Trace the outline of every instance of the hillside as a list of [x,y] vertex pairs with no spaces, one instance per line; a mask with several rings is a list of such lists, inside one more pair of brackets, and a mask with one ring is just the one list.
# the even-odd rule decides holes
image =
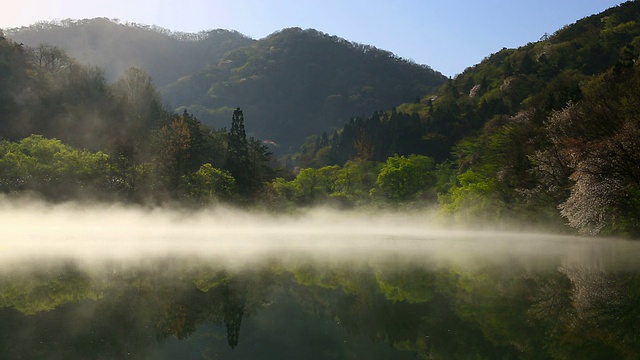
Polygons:
[[406,61],[389,52],[365,45],[356,44],[340,38],[309,29],[290,28],[277,32],[246,47],[230,51],[218,62],[210,65],[198,72],[162,89],[163,97],[175,107],[186,107],[202,120],[214,127],[225,126],[230,108],[241,105],[247,115],[247,128],[253,135],[279,143],[284,147],[299,144],[309,135],[339,127],[352,116],[390,108],[398,104],[412,100],[434,89],[444,82],[444,76],[428,67]]
[[64,20],[60,22],[41,22],[28,27],[4,30],[5,36],[17,42],[34,48],[42,43],[64,48],[67,54],[83,64],[98,66],[103,69],[108,80],[113,82],[130,67],[139,67],[149,73],[158,87],[174,82],[182,76],[193,73],[211,62],[217,62],[227,51],[251,44],[253,40],[237,32],[218,29],[200,32],[196,34],[178,33],[154,26],[127,23],[123,24],[117,21],[102,18],[80,20]]
[[[410,194],[414,198],[436,199],[442,214],[463,224],[474,222],[489,224],[502,220],[543,228],[564,223],[583,233],[634,236],[640,235],[640,116],[640,97],[637,90],[640,85],[640,1],[630,1],[597,14],[587,17],[516,49],[502,49],[418,101],[401,105],[391,111],[355,118],[331,136],[324,135],[309,139],[298,156],[301,166],[317,168],[317,174],[336,172],[334,164],[353,174],[354,164],[386,161],[389,168],[397,172],[406,171],[406,179],[396,179],[396,184],[431,176],[434,183]],[[427,171],[417,178],[413,173],[417,167],[410,158],[416,154],[434,159],[439,164],[432,173]],[[329,190],[324,198],[337,198],[340,194]],[[374,186],[360,193],[373,194],[378,189]],[[379,174],[376,185],[383,184]],[[394,153],[409,158],[396,158]]]
[[[371,151],[377,155],[375,160],[382,161],[398,147],[390,146],[389,122],[400,121],[396,128],[396,139],[404,135],[412,139],[404,141],[405,153],[421,153],[441,161],[452,157],[455,145],[463,138],[477,136],[504,126],[513,126],[509,119],[525,112],[536,125],[540,125],[554,110],[561,110],[570,102],[578,102],[583,98],[585,85],[595,77],[613,69],[623,63],[633,63],[640,48],[640,2],[630,1],[596,15],[589,16],[543,37],[539,41],[526,44],[516,49],[504,48],[496,53],[488,55],[481,63],[471,66],[454,79],[449,80],[434,92],[424,94],[419,101],[407,102],[396,107],[398,114],[371,114],[355,119],[338,132],[347,138],[334,140],[337,156],[325,159],[327,163],[337,162],[342,163],[356,153],[353,146],[354,138],[362,135],[376,148]],[[416,115],[420,125],[415,125]],[[320,158],[313,163],[323,163]],[[404,116],[407,121],[397,120]]]
[[640,14],[640,2],[630,1],[618,6],[580,20],[573,24],[567,25],[550,35],[546,35],[536,42],[529,43],[516,49],[504,49],[488,56],[480,63],[468,68],[460,75],[432,94],[425,96],[419,104],[406,104],[398,108],[411,113],[416,112],[429,123],[432,130],[445,134],[455,134],[459,137],[475,134],[488,122],[500,116],[513,116],[523,111],[532,111],[536,122],[544,121],[551,111],[563,109],[568,103],[580,101],[583,96],[583,85],[593,77],[604,73],[635,57],[640,46],[640,25],[638,21]]
[[192,34],[172,33],[166,29],[136,24],[121,24],[113,20],[99,18],[90,20],[64,21],[57,23],[41,23],[25,28],[5,30],[5,35],[16,42],[32,47],[45,43],[65,49],[67,54],[84,64],[96,65],[104,69],[107,80],[113,81],[128,68],[133,66],[142,68],[151,76],[169,108],[181,113],[185,108],[211,127],[220,128],[228,126],[230,112],[238,106],[244,107],[247,117],[247,130],[250,135],[279,143],[282,150],[299,146],[307,136],[340,127],[352,116],[388,109],[433,91],[444,82],[446,77],[426,66],[409,62],[389,52],[366,45],[358,44],[313,30],[285,29],[260,40],[252,40],[236,32],[215,30]]

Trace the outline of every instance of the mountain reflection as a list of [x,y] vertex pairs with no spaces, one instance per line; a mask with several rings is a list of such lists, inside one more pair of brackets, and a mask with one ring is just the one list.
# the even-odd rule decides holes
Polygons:
[[517,261],[489,262],[478,260],[472,267],[453,264],[426,265],[417,261],[406,262],[398,257],[352,264],[348,261],[322,262],[303,256],[266,259],[241,268],[234,268],[211,261],[186,257],[142,262],[135,265],[113,262],[87,268],[72,261],[28,263],[3,271],[0,283],[0,352],[5,359],[72,358],[200,359],[218,356],[229,358],[325,358],[534,359],[633,359],[640,356],[640,275],[628,266],[617,268],[618,261],[610,254],[595,261],[564,257],[535,267]]

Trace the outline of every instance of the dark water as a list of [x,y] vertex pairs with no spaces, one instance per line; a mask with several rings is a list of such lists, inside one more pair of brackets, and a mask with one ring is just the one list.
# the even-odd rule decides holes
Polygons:
[[[433,234],[427,236],[354,234],[344,237],[327,237],[296,234],[285,238],[271,233],[267,242],[250,239],[215,247],[199,246],[195,251],[192,240],[171,238],[172,251],[144,253],[135,257],[126,257],[114,250],[102,258],[79,245],[72,256],[47,256],[56,245],[49,242],[43,252],[33,252],[30,257],[8,258],[0,273],[0,359],[467,359],[640,359],[640,272],[638,243],[612,240],[487,233]],[[15,251],[24,256],[25,250],[14,244],[5,253]],[[123,246],[116,242],[99,249]]]

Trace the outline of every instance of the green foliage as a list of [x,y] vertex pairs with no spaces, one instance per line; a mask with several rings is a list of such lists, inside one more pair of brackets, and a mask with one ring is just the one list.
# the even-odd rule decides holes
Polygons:
[[61,306],[75,303],[85,300],[99,300],[102,296],[102,289],[98,288],[86,274],[71,266],[70,266],[63,269],[56,278],[51,278],[45,270],[39,270],[30,276],[20,273],[12,274],[15,276],[9,276],[10,281],[5,280],[0,283],[0,307],[13,308],[27,315],[32,315],[44,312],[52,311]]
[[294,180],[288,182],[281,178],[276,179],[272,182],[271,187],[276,193],[278,198],[288,201],[298,205],[308,205],[319,204],[327,201],[334,192],[336,177],[340,169],[338,166],[330,166],[319,169],[307,168],[301,169]]
[[[482,62],[467,69],[455,78],[450,80],[434,93],[424,96],[419,103],[406,103],[398,107],[399,111],[418,114],[425,127],[420,135],[431,141],[429,152],[419,152],[441,161],[448,157],[450,149],[462,138],[480,133],[487,122],[497,117],[513,117],[524,112],[530,112],[534,123],[539,125],[552,110],[560,110],[570,101],[576,102],[582,99],[581,84],[592,75],[602,73],[613,67],[630,52],[624,48],[634,44],[640,31],[639,23],[625,14],[638,12],[638,2],[627,2],[604,13],[583,19],[560,30],[555,34],[516,49],[504,49],[485,58]],[[618,34],[610,38],[606,35],[610,32]],[[626,21],[616,20],[623,17]]]
[[267,202],[270,207],[274,209],[280,209],[289,207],[293,205],[293,200],[296,196],[296,190],[293,181],[288,181],[281,177],[278,177],[270,182],[267,190],[268,194]]
[[387,299],[394,302],[400,301],[412,303],[419,303],[428,302],[432,300],[434,296],[433,290],[434,284],[434,277],[430,274],[418,270],[411,272],[406,272],[402,271],[394,272],[388,271],[376,273],[376,280],[381,290]]
[[108,171],[107,164],[108,156],[100,152],[94,153],[76,150],[56,139],[47,139],[39,135],[33,135],[17,143],[5,142],[0,143],[0,191],[7,192],[16,192],[28,190],[37,191],[45,195],[57,198],[63,198],[78,195],[83,192],[88,192],[104,184],[105,175]]
[[[75,149],[59,140],[45,138],[41,135],[33,135],[16,143],[4,140],[0,144],[0,192],[17,194],[32,190],[50,200],[64,200],[86,196],[103,199],[118,198],[134,201],[162,201],[166,199],[190,199],[203,205],[218,200],[230,201],[239,192],[236,180],[228,170],[215,167],[207,160],[212,159],[221,164],[220,153],[228,147],[226,134],[209,130],[185,111],[182,116],[174,115],[169,117],[165,126],[158,130],[151,131],[147,139],[140,143],[134,143],[126,138],[111,145],[110,153],[83,151]],[[253,138],[246,142],[247,150],[245,166],[237,169],[251,174],[250,182],[256,187],[269,180],[272,173],[269,154],[261,143]]]
[[[626,189],[632,193],[635,185],[620,186],[624,181],[609,169],[606,176],[584,174],[592,171],[597,159],[589,160],[576,167],[572,164],[580,153],[595,154],[604,149],[605,137],[593,142],[593,147],[583,146],[595,129],[611,130],[616,127],[624,106],[618,106],[619,99],[634,104],[631,87],[615,86],[625,82],[610,76],[597,95],[592,95],[597,74],[611,73],[631,79],[630,70],[638,60],[635,47],[640,30],[638,22],[627,14],[638,11],[638,2],[628,2],[619,6],[580,21],[536,42],[514,49],[502,49],[448,82],[432,95],[425,96],[419,101],[398,106],[399,110],[419,115],[424,127],[422,139],[438,140],[446,152],[452,149],[458,174],[458,183],[450,187],[438,185],[441,212],[461,220],[474,219],[485,222],[507,217],[557,223],[559,212],[554,208],[560,204],[563,215],[578,228],[588,229],[598,222],[624,233],[634,232],[627,225],[635,222],[634,197],[623,195],[624,191],[612,193],[603,189]],[[566,107],[568,102],[589,109],[555,131],[545,124],[546,117],[560,125],[562,120],[553,114]],[[616,135],[623,148],[630,147],[634,126],[627,126]],[[631,165],[632,161],[620,159],[625,173],[633,173],[638,165]],[[437,183],[452,184],[452,171],[443,172]],[[600,164],[613,164],[603,156],[596,155]],[[607,159],[615,156],[616,150],[609,148]],[[437,147],[432,147],[425,155],[434,154]],[[629,203],[617,202],[612,199],[627,199]],[[592,210],[590,216],[579,208]],[[602,190],[596,199],[594,189]],[[589,170],[575,172],[582,166]],[[611,97],[606,91],[617,94]]]
[[367,205],[370,201],[370,192],[376,185],[377,174],[379,173],[379,165],[373,162],[355,161],[346,161],[344,166],[338,170],[335,176],[334,192],[329,196],[336,198],[345,199],[349,204],[358,205]]
[[507,211],[506,205],[501,199],[497,198],[495,190],[496,184],[494,179],[482,176],[472,170],[468,170],[458,176],[459,185],[451,188],[448,193],[438,195],[441,213],[451,217],[462,223],[484,222],[489,223],[494,222],[502,218]]
[[407,200],[428,187],[435,185],[435,177],[433,172],[435,165],[433,159],[419,155],[411,155],[408,157],[395,155],[397,156],[388,158],[386,163],[381,169],[376,181],[382,195],[392,201],[400,201]]
[[319,169],[309,168],[301,169],[293,180],[289,181],[279,178],[272,182],[270,187],[273,197],[272,201],[300,205],[308,205],[329,203],[344,206],[363,206],[369,204],[374,200],[384,203],[388,202],[393,203],[415,199],[420,195],[431,194],[436,181],[434,170],[435,164],[433,160],[425,156],[413,155],[407,157],[397,156],[388,159],[387,164],[380,164],[359,160],[349,161],[342,167],[336,165],[323,167]]
[[224,200],[230,200],[237,192],[235,180],[231,174],[227,171],[215,168],[211,164],[207,163],[201,166],[199,170],[189,176],[183,176],[183,179],[186,183],[187,193],[189,197],[204,203],[219,199]]
[[296,200],[302,204],[308,204],[320,200],[332,192],[331,187],[332,183],[330,176],[326,176],[330,174],[327,168],[318,169],[318,170],[311,168],[305,168],[300,171],[293,182],[296,190]]
[[194,275],[194,284],[197,289],[203,292],[207,292],[212,289],[225,285],[230,283],[233,277],[225,271],[220,271],[214,274],[210,274],[209,272],[205,272],[201,274]]

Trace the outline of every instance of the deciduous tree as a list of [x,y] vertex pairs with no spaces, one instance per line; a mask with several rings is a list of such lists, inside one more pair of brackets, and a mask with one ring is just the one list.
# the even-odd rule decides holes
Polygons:
[[393,201],[407,200],[408,199],[427,187],[435,185],[435,176],[433,172],[436,163],[431,158],[420,155],[400,156],[396,155],[387,159],[386,163],[382,168],[377,178],[376,183],[383,193],[385,197]]

